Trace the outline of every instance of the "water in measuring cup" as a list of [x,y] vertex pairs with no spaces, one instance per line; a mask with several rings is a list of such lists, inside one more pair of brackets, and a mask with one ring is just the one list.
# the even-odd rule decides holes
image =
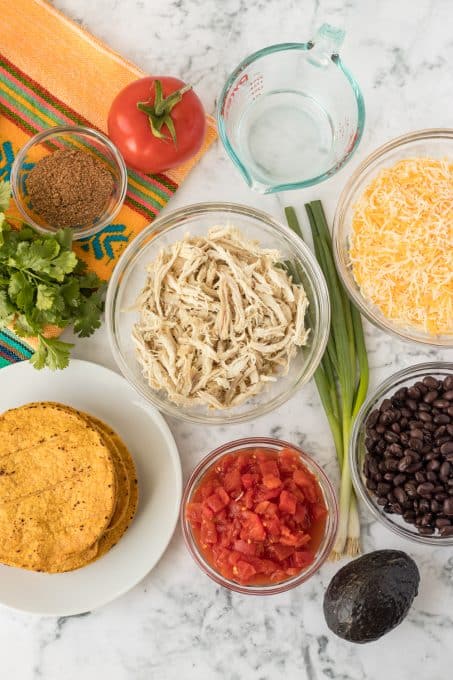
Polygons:
[[252,102],[246,107],[239,123],[238,137],[241,160],[255,180],[267,185],[296,183],[313,178],[329,169],[332,165],[333,124],[327,111],[314,99],[301,92],[289,90],[275,90],[262,95]]

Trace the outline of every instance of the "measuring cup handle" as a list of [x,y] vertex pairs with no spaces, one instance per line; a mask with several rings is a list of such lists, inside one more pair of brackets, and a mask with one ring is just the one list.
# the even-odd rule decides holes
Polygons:
[[337,54],[345,38],[345,30],[337,28],[329,24],[325,23],[318,30],[313,41],[309,42],[312,46],[310,50],[309,60],[313,65],[321,67],[327,67],[331,61],[332,57]]

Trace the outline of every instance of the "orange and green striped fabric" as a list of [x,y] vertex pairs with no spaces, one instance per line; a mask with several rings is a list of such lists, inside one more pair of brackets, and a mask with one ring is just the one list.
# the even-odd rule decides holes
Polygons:
[[[48,127],[63,125],[85,125],[105,132],[108,109],[113,98],[121,88],[144,74],[135,66],[126,61],[43,0],[0,0],[0,14],[2,18],[2,39],[0,43],[0,179],[8,179],[15,155],[31,136]],[[128,190],[125,202],[114,222],[92,237],[77,242],[75,250],[101,278],[108,279],[118,258],[131,240],[158,215],[194,165],[216,137],[215,123],[208,117],[207,135],[204,146],[199,155],[179,168],[157,175],[147,175],[133,171],[128,171]],[[29,357],[34,345],[34,339],[21,340],[8,330],[1,330],[0,335],[0,367]],[[13,205],[10,212],[18,214]]]

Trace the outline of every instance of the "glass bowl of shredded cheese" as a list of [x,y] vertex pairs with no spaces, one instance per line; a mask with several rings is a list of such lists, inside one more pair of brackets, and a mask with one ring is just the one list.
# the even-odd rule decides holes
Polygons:
[[166,414],[192,422],[209,423],[227,423],[248,421],[278,407],[313,376],[325,349],[330,325],[330,309],[326,283],[316,260],[306,245],[288,228],[264,213],[245,206],[226,203],[205,203],[185,207],[156,220],[135,239],[125,251],[116,266],[109,284],[106,302],[106,318],[112,350],[120,370],[142,396]]
[[408,340],[443,347],[453,346],[453,129],[433,129],[411,133],[393,140],[378,149],[363,162],[352,176],[341,195],[334,222],[334,252],[339,273],[349,294],[362,313],[379,328]]

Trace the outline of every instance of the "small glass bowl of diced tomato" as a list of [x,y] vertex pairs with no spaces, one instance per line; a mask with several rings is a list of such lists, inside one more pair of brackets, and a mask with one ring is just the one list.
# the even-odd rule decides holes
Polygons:
[[304,582],[316,572],[327,558],[333,546],[338,522],[338,510],[335,492],[323,469],[300,449],[284,441],[268,438],[255,437],[233,441],[218,448],[203,459],[192,474],[185,489],[181,509],[181,519],[184,538],[190,552],[201,569],[217,583],[236,592],[251,594],[274,594],[286,591]]

